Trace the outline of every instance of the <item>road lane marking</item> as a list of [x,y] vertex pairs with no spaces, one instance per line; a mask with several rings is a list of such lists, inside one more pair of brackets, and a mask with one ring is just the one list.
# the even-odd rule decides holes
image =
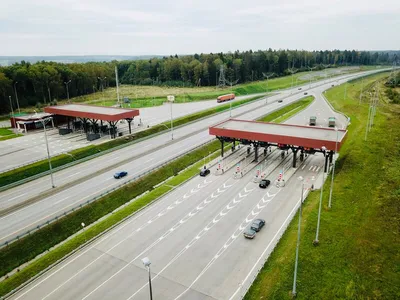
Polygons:
[[20,195],[12,198],[6,201],[9,202],[13,200],[21,197],[27,194],[28,193],[24,193]]
[[[86,299],[95,292],[120,273],[133,263],[133,262],[139,258],[145,253],[151,249],[164,239],[169,235],[180,227],[194,216],[198,214],[198,212],[205,208],[209,202],[207,204],[206,200],[208,197],[207,198],[200,203],[200,204],[204,203],[205,205],[201,208],[196,207],[196,208],[191,211],[186,215],[179,221],[168,230],[160,237],[133,259],[129,261],[126,265],[121,268],[107,279],[104,281],[94,289],[83,297],[82,300]],[[230,177],[229,179],[225,181],[225,183],[232,179]],[[220,193],[221,195],[225,190]]]

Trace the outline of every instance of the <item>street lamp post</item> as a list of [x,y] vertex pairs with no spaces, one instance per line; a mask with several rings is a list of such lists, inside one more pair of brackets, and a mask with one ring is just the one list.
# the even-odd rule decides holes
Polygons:
[[103,106],[105,106],[104,90],[104,86],[103,81],[106,80],[107,77],[102,78],[98,77],[98,78],[101,82],[102,92],[103,102]]
[[150,268],[151,262],[148,257],[146,257],[142,259],[142,261],[145,267],[147,267],[148,271],[148,275],[150,295],[150,300],[154,299],[153,298],[152,295],[151,274]]
[[266,102],[265,104],[269,103],[268,102],[268,97],[267,99],[268,95],[268,79],[271,77],[275,75],[275,73],[273,73],[266,75],[263,73],[263,75],[266,79],[267,77],[266,86]]
[[294,276],[293,286],[292,293],[293,296],[296,296],[296,285],[297,277],[298,259],[299,249],[300,239],[301,227],[300,229],[301,223],[302,206],[303,200],[304,182],[304,178],[300,176],[298,179],[302,182],[301,194],[301,198],[299,212],[298,232],[297,238],[296,253],[295,263]]
[[66,86],[67,95],[67,99],[68,103],[70,102],[69,97],[69,90],[68,86],[70,82],[71,84],[71,80],[67,81],[69,82],[64,82],[64,83]]
[[[333,188],[334,174],[335,170],[336,158],[334,157],[333,165],[332,170],[332,176],[331,180],[330,193],[329,198],[328,207],[331,208],[331,203]],[[335,125],[336,136],[335,151],[335,155],[337,155],[337,151],[338,137],[338,129]]]
[[[315,240],[313,242],[314,245],[318,245],[319,243],[319,234],[320,220],[322,205],[323,194],[324,178],[325,180],[324,175],[325,173],[323,169],[322,176],[322,183],[321,187],[320,198],[318,214],[317,227]],[[326,151],[326,147],[323,146],[322,149],[325,157],[326,154],[325,151]]]
[[170,116],[171,128],[171,137],[172,141],[174,139],[173,134],[173,119],[172,106],[175,99],[175,96],[167,96],[167,98],[170,103],[170,114],[171,118]]
[[14,116],[14,114],[13,109],[11,96],[9,96],[10,106],[11,110],[11,114],[13,118]]
[[17,80],[14,84],[14,88],[17,105],[19,115],[20,113],[20,109],[18,96],[16,86],[18,82]]
[[311,70],[310,79],[310,87],[308,88],[311,88],[312,76],[313,78],[312,74],[312,71],[317,67],[311,67],[313,68],[309,67],[307,67]]
[[43,125],[44,132],[45,136],[45,139],[47,151],[48,160],[49,164],[49,168],[51,177],[51,182],[52,188],[55,188],[54,180],[53,175],[52,166],[51,162],[49,149],[47,136],[46,127],[46,121],[48,121],[51,119],[49,118],[47,119],[40,119],[40,121]]

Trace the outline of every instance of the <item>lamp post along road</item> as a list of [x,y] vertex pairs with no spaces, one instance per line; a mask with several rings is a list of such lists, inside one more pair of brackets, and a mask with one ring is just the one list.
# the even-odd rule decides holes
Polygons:
[[9,96],[10,106],[11,110],[11,114],[13,118],[14,116],[14,114],[13,109],[11,96]]
[[173,136],[173,119],[172,106],[175,99],[175,96],[169,95],[171,96],[167,96],[167,98],[170,103],[170,111],[171,119],[170,117],[171,127],[171,137],[172,141],[174,139]]
[[296,253],[295,263],[294,276],[294,277],[292,293],[293,296],[296,296],[296,287],[297,275],[298,261],[299,249],[300,239],[301,227],[300,229],[301,224],[302,206],[303,200],[304,182],[304,178],[300,176],[298,179],[302,182],[301,193],[301,198],[299,212],[298,232],[297,238]]
[[[329,198],[328,207],[331,208],[331,203],[333,188],[334,175],[335,169],[336,159],[334,156],[332,171],[331,184],[330,189],[330,193]],[[338,135],[338,129],[335,125],[336,136],[335,151],[335,156],[337,153]]]
[[18,112],[20,115],[20,109],[18,96],[16,86],[18,82],[18,81],[14,83],[14,89],[17,105]]
[[64,83],[66,86],[67,95],[67,99],[68,103],[70,102],[69,95],[69,90],[68,86],[70,82],[71,84],[71,80],[67,81],[69,82],[64,82]]
[[47,137],[46,126],[46,121],[48,121],[51,119],[49,118],[47,119],[41,119],[40,121],[43,125],[43,126],[45,137],[46,146],[47,150],[47,154],[49,165],[50,174],[51,178],[51,182],[52,188],[55,188],[54,180],[53,175],[52,166],[50,156],[48,141]]
[[151,281],[152,283],[151,277],[151,273],[150,268],[151,262],[148,257],[146,257],[142,259],[142,261],[145,267],[147,267],[148,271],[149,288],[150,290],[150,300],[152,300],[153,299],[152,294],[152,286]]
[[[320,220],[322,205],[323,193],[324,179],[325,179],[324,175],[325,173],[323,169],[322,176],[322,180],[320,196],[319,208],[318,212],[317,227],[315,240],[313,242],[314,245],[318,245],[319,243],[319,236]],[[322,149],[324,152],[324,158],[326,154],[325,152],[327,148],[323,146]]]

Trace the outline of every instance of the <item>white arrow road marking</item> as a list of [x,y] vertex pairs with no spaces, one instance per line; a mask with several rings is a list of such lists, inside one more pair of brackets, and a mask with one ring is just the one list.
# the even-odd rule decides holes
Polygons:
[[[234,199],[231,202],[219,212],[198,234],[177,254],[175,256],[167,265],[152,278],[152,282],[153,281],[158,278],[163,271],[164,271],[182,255],[186,252],[185,251],[191,247],[207,232],[225,216],[237,205],[240,201],[235,204]],[[147,284],[145,284],[138,290],[128,298],[128,300],[132,299],[135,295],[137,295],[141,290],[147,286]],[[228,206],[232,207],[225,212],[224,211]],[[226,247],[229,247],[230,243],[225,243]],[[217,253],[216,258],[218,258],[219,257]],[[236,237],[232,240],[232,241],[236,239]],[[233,206],[230,205],[233,204]]]
[[[247,226],[243,226],[245,222],[245,224],[255,219],[253,218],[250,219],[252,220],[248,220],[248,215],[245,220],[235,231],[225,244],[219,249],[217,253],[209,262],[206,266],[195,279],[187,288],[187,289],[180,294],[174,299],[176,300],[182,297],[188,290],[192,288],[192,287],[205,273],[213,264],[226,250],[237,238],[246,227]],[[251,215],[253,215],[253,211],[252,209]],[[275,194],[275,195],[279,193],[279,191]]]

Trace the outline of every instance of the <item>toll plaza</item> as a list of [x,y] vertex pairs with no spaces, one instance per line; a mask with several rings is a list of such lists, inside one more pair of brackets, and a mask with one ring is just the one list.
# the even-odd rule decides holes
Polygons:
[[[133,121],[134,117],[139,115],[139,110],[135,109],[129,109],[110,107],[104,107],[91,105],[73,104],[68,104],[64,105],[44,107],[44,112],[53,114],[55,118],[62,116],[66,119],[67,128],[59,128],[59,133],[63,135],[72,132],[73,129],[82,128],[86,134],[88,140],[93,140],[101,137],[100,136],[99,132],[106,132],[110,134],[111,138],[115,138],[117,133],[117,126],[118,121],[125,120],[128,122],[129,128],[129,133],[131,133],[131,122]],[[108,123],[109,127],[103,124],[103,121]],[[98,123],[100,120],[100,126]]]
[[339,151],[347,135],[347,131],[342,129],[281,124],[233,119],[230,119],[209,127],[209,135],[214,135],[221,141],[221,156],[224,156],[224,142],[233,143],[234,150],[236,142],[246,145],[253,145],[255,150],[255,161],[258,161],[258,151],[259,147],[263,147],[265,152],[268,147],[275,146],[282,150],[287,150],[291,149],[293,153],[293,167],[296,167],[297,154],[300,150],[300,160],[303,161],[305,155],[317,152],[322,152],[325,157],[325,165],[324,170],[327,171],[328,165],[328,159],[332,164],[333,154]]

